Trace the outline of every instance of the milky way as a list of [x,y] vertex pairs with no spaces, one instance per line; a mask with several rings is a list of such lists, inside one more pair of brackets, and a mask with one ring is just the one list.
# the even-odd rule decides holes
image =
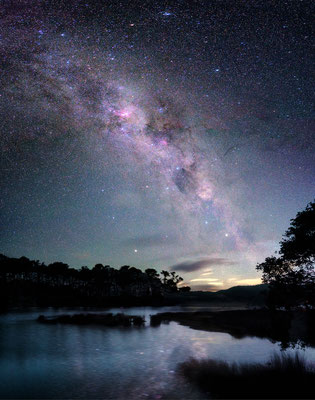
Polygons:
[[162,2],[144,2],[125,5],[114,1],[107,4],[83,2],[18,4],[3,7],[1,30],[1,179],[2,251],[13,256],[25,255],[45,261],[64,260],[75,266],[103,262],[118,266],[126,263],[141,267],[169,268],[187,264],[186,282],[209,270],[208,288],[226,285],[246,279],[257,279],[255,264],[275,249],[291,218],[314,197],[314,176],[312,108],[309,20],[310,2],[293,2],[285,10],[273,3],[255,1],[252,9],[241,2],[214,2],[211,6],[202,2],[175,2],[171,8]]

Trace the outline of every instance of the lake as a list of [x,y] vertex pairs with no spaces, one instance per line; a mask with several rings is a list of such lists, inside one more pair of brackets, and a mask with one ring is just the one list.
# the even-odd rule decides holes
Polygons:
[[[195,311],[190,307],[170,307],[156,308],[148,307],[138,308],[130,308],[108,309],[101,312],[120,312],[136,315],[144,315],[147,322],[144,327],[122,328],[113,328],[96,326],[53,325],[39,324],[36,319],[40,313],[46,316],[69,313],[87,312],[87,309],[55,309],[51,308],[41,309],[34,308],[22,311],[18,310],[0,315],[0,398],[57,398],[152,399],[202,399],[202,394],[197,390],[192,388],[176,375],[176,368],[178,364],[192,357],[200,358],[209,357],[220,360],[243,362],[266,362],[274,352],[280,352],[279,343],[272,343],[268,340],[251,337],[236,339],[228,334],[193,330],[173,322],[156,327],[149,327],[150,315],[160,312],[173,311]],[[307,348],[303,350],[286,350],[290,352],[300,351],[309,361],[315,361],[315,348]]]

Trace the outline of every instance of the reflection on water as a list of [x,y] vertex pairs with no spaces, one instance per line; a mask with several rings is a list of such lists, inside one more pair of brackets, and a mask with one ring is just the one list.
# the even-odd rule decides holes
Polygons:
[[[49,325],[39,324],[35,320],[39,314],[51,315],[64,314],[65,310],[57,311],[53,309],[25,311],[0,315],[0,398],[98,398],[115,399],[124,398],[163,399],[202,398],[201,394],[180,380],[175,373],[176,366],[190,357],[202,358],[207,357],[229,361],[250,362],[265,362],[274,351],[279,351],[279,346],[269,341],[255,338],[235,339],[228,334],[198,331],[173,323],[154,328],[147,325],[142,328],[110,328],[95,326]],[[150,314],[167,311],[183,311],[188,309],[172,307],[162,308],[150,308],[113,309],[109,311],[145,316],[148,323]],[[304,353],[307,359],[315,360],[315,349],[308,349]],[[78,312],[78,309],[66,311],[70,313]]]

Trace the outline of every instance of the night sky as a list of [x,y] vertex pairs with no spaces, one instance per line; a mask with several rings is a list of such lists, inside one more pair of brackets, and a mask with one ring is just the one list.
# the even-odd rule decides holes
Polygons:
[[140,268],[175,269],[192,288],[214,290],[246,283],[260,283],[254,266],[274,252],[291,219],[314,198],[315,174],[314,147],[312,28],[312,1],[223,0],[219,1],[51,1],[2,1],[0,13],[0,118],[1,124],[0,221],[1,225],[0,252],[13,257],[25,256],[45,262],[62,261],[73,267],[92,266],[99,262],[116,267],[127,264]]

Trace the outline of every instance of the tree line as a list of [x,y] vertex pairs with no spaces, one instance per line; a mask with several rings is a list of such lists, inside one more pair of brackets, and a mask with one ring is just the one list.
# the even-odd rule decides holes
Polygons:
[[79,301],[88,304],[106,304],[108,299],[128,298],[147,299],[162,299],[167,293],[181,291],[190,291],[189,286],[179,289],[178,285],[183,279],[175,272],[162,270],[160,274],[153,268],[147,268],[144,272],[137,268],[125,265],[118,269],[113,268],[108,265],[97,264],[91,269],[84,265],[80,269],[70,268],[68,264],[61,262],[55,262],[47,265],[37,260],[31,260],[25,257],[17,258],[11,258],[0,254],[0,287],[2,297],[12,298],[13,293],[28,297],[32,291],[41,298],[52,297],[66,303],[71,298],[75,298]]

